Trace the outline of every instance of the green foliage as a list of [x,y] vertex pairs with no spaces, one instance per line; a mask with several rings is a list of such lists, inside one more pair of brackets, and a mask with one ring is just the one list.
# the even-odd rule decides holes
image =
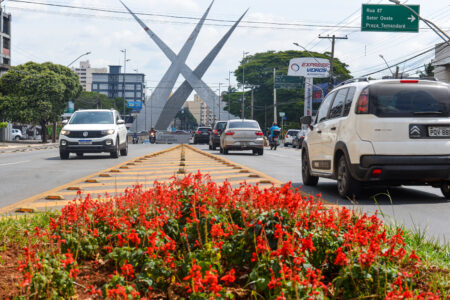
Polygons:
[[[50,122],[55,122],[59,120],[65,109],[69,100],[78,97],[82,89],[78,76],[67,67],[48,62],[41,64],[29,62],[28,63],[12,68],[4,75],[0,79],[0,110],[2,113],[1,117],[15,122],[41,124],[44,133],[46,132],[45,127]],[[45,133],[42,137],[44,142],[47,142]]]
[[[248,56],[243,60],[238,68],[234,72],[237,81],[242,87],[243,69],[245,69],[245,86],[255,86],[254,93],[254,116],[261,126],[269,126],[273,120],[273,69],[276,68],[278,74],[287,74],[290,59],[300,57],[309,57],[310,55],[306,52],[289,50],[291,51],[269,51]],[[277,95],[278,111],[286,112],[287,122],[298,122],[299,118],[303,115],[304,89],[277,89]],[[334,63],[334,74],[336,81],[341,81],[351,77],[346,64],[335,58]],[[241,116],[241,106],[242,92],[238,91],[231,91],[230,97],[231,101],[231,113],[238,116]],[[250,105],[251,91],[245,92],[245,118],[250,117]],[[330,53],[323,53],[311,52],[316,57],[330,59]],[[327,77],[322,79],[314,79],[314,84],[328,82]],[[224,95],[223,99],[228,103],[228,95]],[[228,105],[224,108],[229,111]]]
[[182,114],[181,110],[177,113],[176,118],[182,122],[182,129],[196,129],[196,128],[198,125],[197,121],[188,108],[184,108],[184,112]]
[[[74,110],[83,109],[110,109],[112,108],[117,110],[122,113],[123,109],[124,99],[120,98],[113,99],[109,98],[105,95],[95,92],[90,92],[82,91],[80,95],[74,101]],[[125,114],[131,113],[132,109],[125,105]]]
[[8,122],[0,122],[0,129],[5,128],[7,128],[8,124]]

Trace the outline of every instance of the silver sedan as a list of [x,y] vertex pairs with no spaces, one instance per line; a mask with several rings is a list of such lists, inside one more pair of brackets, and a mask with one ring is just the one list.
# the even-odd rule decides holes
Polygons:
[[241,120],[231,120],[227,122],[226,126],[221,135],[220,140],[220,153],[228,154],[229,150],[252,150],[253,154],[263,155],[264,147],[264,141],[263,134],[257,121],[253,120],[248,120],[245,119]]

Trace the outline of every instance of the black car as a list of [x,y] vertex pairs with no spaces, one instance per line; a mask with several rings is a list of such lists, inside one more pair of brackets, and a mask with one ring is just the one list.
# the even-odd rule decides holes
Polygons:
[[215,147],[220,147],[220,136],[227,123],[227,121],[217,121],[213,127],[213,130],[211,135],[210,133],[209,144],[209,148],[210,150],[214,150],[217,148]]
[[198,127],[194,134],[194,136],[193,140],[194,144],[205,143],[209,143],[209,140],[210,134],[212,130],[210,127]]
[[300,130],[294,138],[293,137],[292,146],[294,148],[298,148],[299,150],[302,146],[303,141],[307,132],[305,131],[307,130]]

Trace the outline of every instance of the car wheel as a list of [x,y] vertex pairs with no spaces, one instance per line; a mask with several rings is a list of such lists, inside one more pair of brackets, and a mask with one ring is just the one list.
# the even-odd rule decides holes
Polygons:
[[18,137],[17,135],[14,139],[15,141],[19,141],[20,139],[19,135]]
[[120,155],[123,156],[127,156],[128,154],[128,141],[126,141],[124,148],[123,147],[120,151]]
[[258,150],[257,149],[253,149],[252,152],[253,156],[254,155],[258,154]]
[[219,146],[219,151],[222,155],[223,153],[223,148]]
[[442,194],[443,194],[446,199],[450,199],[450,182],[442,184],[441,189]]
[[60,159],[63,160],[67,160],[69,158],[70,152],[66,151],[60,150]]
[[211,146],[211,150],[216,150],[216,146],[214,144]]
[[77,152],[76,155],[78,158],[82,158],[84,154],[83,152]]
[[223,150],[223,154],[228,155],[229,154],[229,150],[224,148]]
[[344,198],[352,198],[358,196],[361,191],[361,183],[354,179],[350,173],[350,171],[346,161],[345,156],[342,155],[339,159],[337,169],[337,186],[339,195]]
[[309,163],[309,157],[306,151],[307,150],[305,150],[302,155],[302,177],[304,185],[311,186],[316,186],[319,180],[319,177],[311,175],[311,171]]
[[119,140],[117,139],[116,141],[115,150],[110,153],[110,156],[113,158],[118,158],[119,156]]
[[264,152],[264,151],[263,147],[262,149],[259,149],[258,154],[262,156]]
[[212,146],[209,144],[208,143],[209,149],[210,150],[212,150]]
[[288,147],[288,144],[286,143],[284,143],[284,147]]

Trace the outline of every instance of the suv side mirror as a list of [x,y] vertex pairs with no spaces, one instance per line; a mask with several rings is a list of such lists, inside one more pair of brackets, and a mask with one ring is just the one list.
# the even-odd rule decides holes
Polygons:
[[312,120],[311,116],[304,116],[300,118],[300,123],[302,124],[309,125],[307,126],[311,125],[312,121]]
[[117,123],[117,125],[121,125],[125,124],[125,121],[123,120],[118,120]]
[[64,125],[68,124],[68,120],[63,120],[62,123]]

